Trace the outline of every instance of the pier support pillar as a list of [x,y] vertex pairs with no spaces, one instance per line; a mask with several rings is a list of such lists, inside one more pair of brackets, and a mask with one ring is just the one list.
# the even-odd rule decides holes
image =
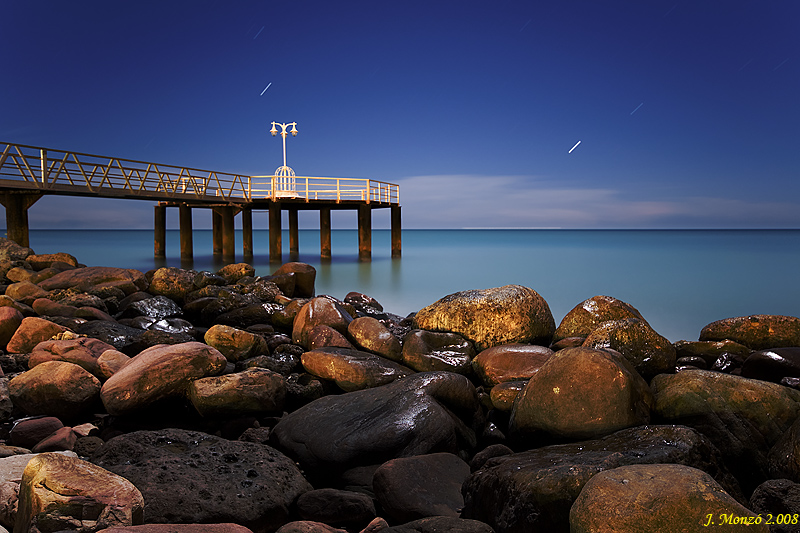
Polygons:
[[234,214],[234,209],[230,206],[225,206],[220,209],[222,217],[222,247],[223,257],[227,259],[233,259],[235,256],[235,237]]
[[166,257],[166,206],[164,205],[158,204],[154,206],[154,257],[160,259]]
[[288,210],[289,236],[290,242],[290,261],[297,261],[299,258],[299,240],[298,217],[298,209],[290,207]]
[[270,263],[282,263],[282,241],[281,218],[281,204],[277,202],[271,202],[269,206],[269,259]]
[[401,206],[397,205],[390,208],[391,222],[391,257],[401,257],[402,244],[401,229]]
[[247,258],[252,258],[254,254],[253,237],[253,232],[252,209],[247,207],[241,211],[242,219],[243,247],[243,255]]
[[6,215],[7,238],[24,247],[29,247],[29,234],[28,215],[27,210],[43,195],[39,193],[3,193],[0,197],[0,202],[5,207]]
[[331,261],[331,212],[330,208],[320,208],[320,240],[321,260],[326,261]]
[[191,207],[183,203],[179,205],[179,222],[180,244],[180,252],[182,260],[193,260],[193,246],[192,223],[192,214]]
[[212,245],[213,255],[217,256],[222,254],[223,249],[222,226],[222,216],[216,208],[212,208]]
[[367,204],[358,206],[358,229],[359,251],[359,261],[371,261],[371,244],[372,240],[371,221],[371,207]]

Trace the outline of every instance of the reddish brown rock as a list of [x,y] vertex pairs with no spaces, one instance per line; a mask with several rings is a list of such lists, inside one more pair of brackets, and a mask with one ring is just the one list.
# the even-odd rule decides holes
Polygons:
[[47,320],[36,317],[26,317],[22,321],[19,327],[7,344],[7,351],[11,353],[30,353],[38,343],[48,340],[54,336],[67,330],[68,329]]
[[14,404],[29,415],[50,415],[64,419],[73,418],[96,406],[101,386],[100,381],[90,373],[78,365],[62,361],[46,361],[28,371],[18,375],[9,382],[9,394]]
[[286,396],[286,383],[284,377],[277,373],[263,368],[251,368],[241,372],[198,379],[190,383],[188,387],[189,399],[200,414],[205,417],[246,416],[252,415],[261,416],[268,414],[281,414]]
[[699,341],[721,341],[727,339],[734,341],[754,350],[762,350],[771,348],[790,347],[800,346],[800,318],[792,316],[770,315],[753,315],[729,318],[710,323],[701,330]]
[[380,356],[366,352],[341,348],[323,348],[303,353],[301,360],[306,371],[321,378],[333,381],[343,390],[349,392],[388,384],[402,377],[414,374],[413,370]]
[[22,281],[20,282],[11,284],[6,288],[5,295],[16,301],[21,302],[27,305],[31,305],[37,298],[47,297],[49,293],[39,286],[27,281]]
[[103,352],[114,349],[112,346],[98,339],[87,337],[81,337],[72,339],[50,340],[41,342],[33,348],[29,362],[30,368],[47,361],[64,361],[76,364],[88,371],[98,378],[103,378],[103,374],[98,363],[98,359]]
[[400,361],[402,358],[402,347],[399,340],[383,324],[373,317],[360,317],[352,321],[348,326],[348,332],[360,349],[380,355],[394,361]]
[[51,300],[47,298],[37,298],[32,304],[34,311],[41,316],[61,316],[70,317],[75,316],[77,309],[76,307],[62,304]]
[[76,258],[68,253],[60,252],[61,253],[45,254],[34,254],[27,257],[26,260],[35,271],[40,271],[53,266],[56,263],[63,263],[75,268],[78,268],[78,262]]
[[148,284],[143,273],[137,270],[111,267],[84,267],[62,272],[40,283],[40,287],[47,291],[58,289],[66,289],[74,287],[83,292],[89,292],[108,287],[116,287],[127,294],[146,289]]
[[569,311],[559,325],[553,337],[553,341],[557,342],[567,338],[576,337],[585,338],[604,322],[629,318],[635,318],[645,320],[638,310],[629,304],[613,297],[599,295],[586,300]]
[[38,453],[58,451],[72,451],[77,440],[77,436],[71,427],[62,427],[41,441],[31,449],[32,453]]
[[234,264],[229,264],[222,267],[217,273],[220,276],[226,280],[227,284],[234,284],[242,278],[255,276],[255,269],[253,266],[246,263],[236,263]]
[[131,358],[125,354],[115,349],[109,349],[102,353],[97,359],[97,364],[99,371],[98,377],[102,380],[106,380],[109,378],[131,360]]
[[500,411],[509,412],[512,410],[515,401],[520,392],[524,389],[527,381],[508,381],[496,385],[491,389],[490,398],[494,408]]
[[292,341],[306,348],[309,346],[308,337],[311,330],[318,325],[326,325],[346,336],[348,326],[353,319],[351,315],[338,303],[326,297],[317,297],[305,304],[295,317],[292,332]]
[[294,295],[287,295],[301,298],[312,297],[315,295],[315,283],[316,271],[314,267],[306,263],[294,262],[282,264],[273,275],[278,276],[287,274],[291,274],[295,277],[294,291]]
[[472,361],[472,367],[475,372],[482,380],[485,385],[493,386],[501,382],[527,380],[538,371],[554,352],[550,349],[542,346],[519,344],[509,344],[490,348],[479,353]]
[[326,347],[337,347],[351,349],[356,349],[345,336],[338,331],[327,325],[317,325],[312,328],[307,337],[308,347],[308,351]]
[[0,349],[5,349],[9,341],[22,323],[23,317],[22,313],[12,307],[5,306],[0,308]]
[[19,421],[15,424],[10,433],[11,442],[16,446],[30,449],[60,428],[64,427],[62,422],[57,417],[47,416],[49,417],[30,418]]
[[147,524],[124,527],[112,527],[102,530],[106,533],[252,533],[252,529],[233,523],[224,523],[222,524]]

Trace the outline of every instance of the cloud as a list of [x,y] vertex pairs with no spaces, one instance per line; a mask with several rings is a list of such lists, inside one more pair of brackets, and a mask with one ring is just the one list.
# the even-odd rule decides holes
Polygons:
[[430,175],[399,179],[403,209],[403,227],[408,228],[522,227],[597,228],[723,228],[728,227],[755,228],[759,227],[790,228],[800,227],[800,215],[795,205],[788,202],[757,202],[740,199],[691,196],[683,198],[649,196],[644,192],[631,189],[623,191],[611,188],[572,188],[558,185],[549,180],[532,176]]

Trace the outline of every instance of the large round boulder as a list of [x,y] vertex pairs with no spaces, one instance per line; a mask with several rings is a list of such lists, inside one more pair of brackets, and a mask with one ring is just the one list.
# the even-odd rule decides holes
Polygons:
[[629,318],[636,318],[644,321],[643,317],[638,310],[629,304],[613,297],[600,295],[586,300],[577,305],[565,315],[555,332],[553,342],[573,337],[586,338],[593,331],[605,322]]
[[648,385],[626,359],[612,352],[580,347],[564,349],[552,355],[531,378],[515,402],[510,424],[512,431],[524,437],[551,436],[557,439],[585,439],[605,435],[624,428],[649,423],[653,399]]
[[103,374],[98,363],[98,358],[106,351],[115,349],[111,345],[98,339],[86,337],[79,337],[56,340],[47,340],[36,345],[31,353],[28,366],[32,368],[46,361],[65,361],[79,365],[97,377],[102,379]]
[[189,399],[200,414],[205,417],[262,416],[268,414],[280,414],[283,408],[286,394],[286,380],[279,374],[263,368],[250,368],[238,373],[202,378],[191,382],[188,388]]
[[329,298],[323,296],[314,298],[302,307],[294,319],[292,331],[292,341],[306,348],[310,345],[308,339],[311,331],[315,326],[322,325],[329,326],[343,335],[347,335],[347,329],[353,318],[344,308],[341,304]]
[[303,353],[301,360],[303,366],[307,372],[318,377],[335,382],[341,389],[347,392],[384,385],[414,373],[414,371],[386,358],[368,352],[338,347],[325,347]]
[[524,344],[508,344],[489,348],[480,352],[472,361],[472,367],[476,374],[480,377],[484,384],[490,387],[504,382],[526,380],[533,376],[551,356],[555,352],[547,347]]
[[183,302],[187,295],[195,289],[194,280],[197,274],[195,271],[182,269],[174,267],[161,267],[153,275],[148,290],[152,294],[164,296],[178,302]]
[[502,287],[479,290],[468,290],[451,294],[420,310],[414,318],[415,328],[456,333],[473,342],[478,351],[494,346],[516,342],[549,345],[555,330],[555,322],[547,302],[535,290],[519,285],[507,285]]
[[405,336],[402,348],[402,360],[403,364],[417,371],[448,371],[467,375],[471,370],[471,362],[476,353],[471,343],[460,335],[453,333],[434,332],[420,329],[411,331]]
[[72,363],[61,361],[48,361],[40,364],[28,371],[14,377],[8,384],[10,397],[13,403],[29,415],[49,415],[64,419],[73,419],[96,405],[99,395],[101,384],[98,379],[82,367]]
[[51,291],[55,289],[66,289],[74,287],[83,292],[90,292],[113,287],[122,290],[125,294],[129,294],[146,289],[148,284],[144,274],[139,270],[111,267],[82,267],[62,272],[50,278],[40,282],[38,286],[47,291]]
[[215,348],[225,356],[229,361],[234,362],[264,354],[268,354],[268,347],[265,339],[261,336],[229,326],[217,324],[208,329],[203,338],[207,344]]
[[10,353],[30,353],[36,345],[43,341],[48,340],[54,336],[69,329],[48,320],[36,317],[25,317],[7,344],[7,351]]
[[709,324],[702,328],[699,338],[700,341],[719,341],[728,339],[744,345],[754,350],[761,350],[773,348],[800,346],[800,318],[792,316],[772,315],[752,315],[723,319]]
[[400,361],[402,358],[402,347],[400,342],[391,331],[379,321],[373,317],[365,316],[353,320],[348,326],[348,333],[359,348],[382,356],[395,361]]

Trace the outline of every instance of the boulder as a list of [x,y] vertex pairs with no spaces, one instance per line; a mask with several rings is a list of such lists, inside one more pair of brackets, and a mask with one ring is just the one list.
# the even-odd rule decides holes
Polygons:
[[[387,528],[373,530],[382,533],[494,533],[494,530],[488,525],[479,521],[466,519],[442,516],[419,519],[405,524]],[[368,530],[363,533],[371,533]]]
[[10,269],[6,274],[6,278],[10,281],[15,282],[26,281],[30,281],[33,283],[37,283],[31,280],[32,276],[36,275],[36,272],[29,268],[22,266],[18,266]]
[[9,306],[0,307],[0,350],[5,350],[8,343],[21,324],[24,318],[21,312],[14,308]]
[[770,315],[752,315],[723,319],[709,324],[702,328],[699,338],[700,341],[721,341],[726,339],[731,340],[755,350],[761,350],[773,348],[800,346],[800,318],[792,316]]
[[393,361],[371,353],[343,348],[327,347],[306,352],[302,355],[301,362],[306,371],[321,378],[335,382],[343,391],[350,392],[367,388],[381,386],[414,373],[413,371]]
[[657,374],[674,372],[676,357],[676,352],[670,341],[658,334],[643,320],[636,318],[628,318],[603,323],[589,334],[583,343],[583,347],[602,349],[611,349],[621,353],[644,379],[648,381]]
[[137,411],[151,405],[157,401],[183,394],[191,380],[220,374],[225,368],[227,361],[221,353],[212,347],[198,342],[189,342],[175,345],[158,345],[141,352],[106,381],[101,390],[101,398],[109,415],[119,415]]
[[233,522],[249,528],[256,533],[272,531],[288,521],[290,505],[303,493],[312,489],[293,462],[275,449],[261,444],[229,440],[199,432],[174,429],[155,431],[137,431],[112,438],[92,456],[92,462],[130,480],[144,495],[146,520],[155,523],[216,523]]
[[90,321],[80,325],[76,329],[76,333],[101,340],[118,350],[126,352],[144,333],[141,329],[135,328],[121,324],[102,321]]
[[[761,515],[766,519],[768,514],[772,516],[770,529],[772,533],[796,533],[798,528],[797,523],[792,524],[796,516],[800,517],[800,485],[787,479],[773,479],[766,481],[757,487],[750,498],[749,507],[752,511]],[[777,520],[779,516],[782,523],[778,525]]]
[[449,453],[436,453],[411,457],[394,459],[382,464],[375,472],[373,479],[373,488],[377,499],[385,513],[398,522],[403,523],[422,518],[434,516],[459,517],[464,501],[461,492],[462,483],[470,476],[470,466],[457,456]]
[[457,333],[475,344],[476,349],[480,351],[493,346],[512,343],[549,344],[555,329],[555,323],[547,302],[534,290],[520,285],[508,285],[503,287],[490,289],[461,291],[445,297],[419,311],[414,318],[414,326],[419,329]]
[[5,295],[16,301],[30,306],[36,299],[46,297],[49,295],[48,291],[39,286],[29,281],[19,281],[8,286],[5,291]]
[[489,348],[480,352],[472,361],[472,367],[476,374],[486,386],[491,387],[503,382],[527,380],[536,373],[554,352],[548,348],[541,346],[522,344],[510,344]]
[[600,439],[568,444],[554,445],[490,459],[466,481],[463,487],[465,506],[462,517],[486,522],[496,530],[511,533],[523,533],[537,531],[569,533],[569,510],[588,480],[600,472],[625,465],[667,463],[682,464],[703,470],[719,482],[725,490],[741,502],[745,501],[736,481],[727,469],[721,455],[709,440],[690,428],[682,426],[642,426],[623,430]]
[[38,443],[30,450],[34,453],[38,453],[60,451],[72,451],[77,441],[77,434],[69,427],[62,427]]
[[567,313],[557,328],[553,337],[553,343],[569,338],[576,337],[585,339],[596,329],[605,322],[630,318],[634,318],[647,322],[638,310],[629,304],[613,297],[600,295],[595,296],[580,303]]
[[346,336],[348,326],[353,319],[351,315],[338,303],[326,297],[317,297],[305,304],[300,310],[294,320],[292,331],[292,341],[306,348],[308,347],[308,335],[313,328],[318,325],[326,325]]
[[568,348],[553,354],[531,378],[516,400],[511,416],[510,429],[523,437],[551,436],[557,439],[586,439],[605,435],[624,428],[649,423],[653,398],[647,384],[627,360],[611,352],[586,348]]
[[463,374],[471,373],[471,362],[476,353],[471,342],[457,334],[417,330],[412,330],[405,336],[402,349],[402,363],[410,368],[419,371],[448,371]]
[[702,531],[704,527],[723,526],[725,531],[758,532],[768,533],[770,529],[762,520],[757,525],[755,519],[757,515],[735,500],[707,473],[689,466],[674,464],[639,464],[623,466],[598,473],[587,481],[570,510],[569,521],[571,533],[608,533],[622,531]]
[[333,526],[338,525],[348,525],[352,524],[359,528],[367,524],[376,517],[375,505],[371,497],[365,494],[351,491],[328,488],[307,491],[299,497],[296,503],[297,511],[300,518],[306,521],[319,522]]
[[740,356],[744,358],[748,357],[752,350],[743,345],[730,340],[716,341],[688,341],[682,340],[673,344],[676,350],[676,358],[691,357],[700,357],[706,362],[707,368],[711,368],[722,354],[731,354]]
[[21,482],[19,496],[19,506],[14,530],[19,532],[36,531],[60,531],[65,529],[89,532],[99,531],[111,526],[128,526],[142,523],[144,503],[140,492],[131,482],[96,465],[76,458],[54,453],[44,453],[33,458],[26,467]]
[[250,529],[240,525],[232,523],[224,523],[222,524],[146,524],[134,526],[122,527],[113,527],[105,529],[103,533],[254,533]]
[[272,303],[259,303],[249,305],[223,313],[216,318],[216,323],[223,324],[243,329],[258,324],[272,324],[272,320],[273,314],[284,308],[281,305]]
[[234,362],[256,356],[262,354],[268,353],[268,348],[266,342],[262,336],[253,334],[246,331],[229,326],[217,324],[211,327],[205,334],[204,339],[207,344],[215,348],[226,357],[229,361]]
[[381,387],[367,389],[340,395],[324,396],[284,416],[273,429],[272,437],[279,447],[297,459],[311,471],[321,474],[339,472],[359,466],[379,464],[398,457],[407,457],[441,451],[454,453],[474,447],[476,442],[473,428],[479,423],[481,414],[476,389],[466,377],[448,372],[432,372],[412,375]]
[[29,415],[48,415],[70,420],[84,413],[97,405],[101,384],[95,376],[76,364],[60,361],[48,361],[40,364],[28,371],[18,375],[9,382],[9,393],[14,405]]
[[5,377],[0,377],[0,422],[5,422],[13,416],[15,410],[13,402],[10,396],[8,385],[9,378]]
[[663,374],[654,378],[651,383],[655,401],[654,414],[664,421],[690,426],[707,436],[719,449],[746,491],[751,491],[768,477],[768,452],[778,441],[800,415],[800,392],[777,384],[709,371],[693,370],[672,375]]
[[800,482],[800,417],[790,427],[778,440],[769,452],[768,456],[769,476],[774,479],[787,479],[796,482]]
[[345,348],[355,350],[355,346],[340,332],[327,325],[317,325],[312,328],[308,334],[307,341],[307,346],[308,350],[314,350],[327,347],[332,347]]
[[34,348],[39,343],[49,339],[58,334],[68,330],[66,328],[50,321],[36,317],[26,317],[22,321],[19,327],[7,344],[7,351],[11,353],[30,353]]
[[279,374],[263,368],[251,368],[238,373],[203,378],[192,381],[188,387],[189,399],[200,414],[205,417],[262,416],[269,414],[282,414],[286,393],[285,379]]
[[97,377],[103,381],[107,380],[109,378],[131,360],[131,358],[125,354],[114,349],[110,349],[103,352],[97,359],[97,363],[99,374]]
[[30,449],[47,437],[59,429],[64,427],[62,422],[56,417],[49,416],[47,417],[36,417],[19,420],[14,425],[10,432],[11,443],[17,446]]
[[493,407],[499,411],[510,413],[512,409],[517,397],[522,391],[527,383],[527,381],[508,381],[493,386],[490,392],[490,397]]
[[785,377],[800,377],[800,347],[788,347],[763,350],[751,353],[744,362],[741,371],[741,375],[745,377],[778,383]]
[[305,520],[295,521],[285,524],[278,529],[275,533],[347,533],[346,530],[333,527],[321,522]]
[[255,269],[253,266],[246,263],[237,263],[233,264],[229,264],[222,267],[216,274],[225,279],[227,284],[234,284],[241,279],[245,277],[251,277],[255,276]]
[[30,255],[25,259],[31,266],[34,270],[39,271],[51,267],[55,264],[60,263],[68,265],[74,268],[78,268],[79,264],[76,258],[70,254],[62,252],[57,253],[47,254],[34,254]]
[[29,256],[33,254],[33,250],[28,247],[24,247],[9,239],[4,238],[0,238],[0,261],[20,261],[24,260]]
[[120,316],[126,318],[139,316],[143,316],[160,319],[182,316],[182,311],[176,302],[165,296],[161,295],[133,301],[120,310]]
[[147,290],[152,294],[165,296],[176,302],[183,302],[187,295],[195,289],[194,280],[197,274],[195,271],[182,269],[174,267],[162,267],[155,272]]
[[312,297],[315,295],[315,285],[316,271],[314,267],[306,263],[294,262],[290,262],[284,264],[275,271],[274,276],[282,276],[288,274],[292,274],[294,278],[294,287],[293,294],[283,291],[288,297],[297,297],[301,298]]
[[77,364],[95,376],[102,379],[103,375],[98,364],[98,359],[103,352],[113,350],[112,346],[98,339],[86,337],[79,338],[56,340],[49,340],[41,342],[33,348],[29,362],[29,367],[32,368],[44,362],[51,361],[64,361]]
[[363,350],[377,354],[394,361],[401,361],[402,357],[402,347],[400,342],[389,329],[376,319],[372,317],[360,317],[352,321],[348,326],[348,333],[358,347]]
[[137,270],[111,267],[85,267],[64,271],[42,282],[38,285],[46,291],[61,289],[75,288],[82,292],[91,292],[110,287],[117,288],[128,294],[147,288],[147,281],[143,273]]

